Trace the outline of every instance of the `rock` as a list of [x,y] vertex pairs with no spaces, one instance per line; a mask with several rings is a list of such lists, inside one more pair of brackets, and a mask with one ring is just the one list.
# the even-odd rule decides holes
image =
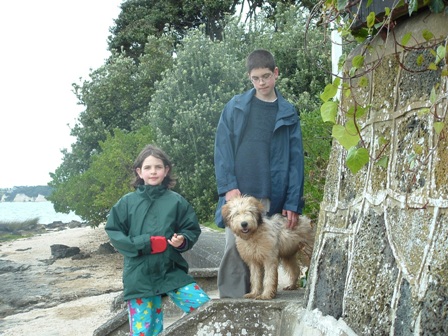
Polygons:
[[66,245],[60,244],[54,244],[50,246],[51,252],[52,257],[55,259],[72,257],[80,253],[80,248],[78,247],[70,247]]
[[66,224],[61,221],[55,221],[46,225],[46,228],[52,230],[59,229],[57,230],[62,230],[67,228],[67,224]]
[[70,259],[75,260],[79,260],[86,259],[91,257],[91,255],[87,253],[83,253],[81,252],[77,254],[71,257],[73,258]]
[[5,260],[1,260],[0,258],[0,274],[8,273],[12,273],[25,271],[31,266],[29,265],[18,264],[16,263],[11,261]]
[[99,248],[98,249],[97,253],[100,254],[110,254],[117,253],[117,252],[113,246],[108,242],[101,244]]
[[83,227],[87,224],[83,223],[79,222],[79,221],[74,220],[72,221],[71,222],[67,224],[68,228],[74,228]]
[[[68,229],[67,224],[60,224],[65,226],[68,230],[46,230],[41,234],[0,244],[0,335],[31,335],[40,336],[57,335],[62,336],[91,335],[96,328],[111,317],[110,306],[113,300],[122,290],[122,278],[123,258],[119,253],[104,255],[97,254],[98,247],[109,240],[105,230],[95,230],[88,224],[81,228]],[[53,246],[50,250],[60,253],[58,259],[50,255],[49,246],[63,244],[62,248]],[[67,250],[69,255],[74,252],[73,256],[67,258]]]

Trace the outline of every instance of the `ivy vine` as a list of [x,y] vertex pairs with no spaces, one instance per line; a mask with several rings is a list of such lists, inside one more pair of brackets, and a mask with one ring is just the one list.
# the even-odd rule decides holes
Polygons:
[[[397,58],[397,62],[402,69],[409,72],[440,71],[440,79],[448,74],[448,38],[436,37],[431,31],[425,30],[420,31],[421,36],[415,36],[415,33],[407,32],[398,42],[394,32],[398,17],[404,13],[410,16],[423,7],[428,7],[434,13],[448,13],[447,3],[443,0],[407,1],[390,1],[392,7],[385,7],[380,11],[369,11],[373,1],[323,0],[314,9],[312,15],[319,17],[319,21],[323,23],[327,28],[336,29],[343,40],[343,46],[353,42],[362,43],[358,53],[348,60],[345,55],[341,57],[338,64],[339,74],[334,74],[334,80],[326,86],[320,96],[322,103],[320,110],[323,121],[333,123],[332,136],[347,150],[346,165],[354,175],[373,159],[378,166],[387,167],[388,157],[384,153],[389,143],[388,139],[380,138],[380,149],[376,157],[371,157],[369,153],[369,143],[363,139],[361,118],[365,116],[371,106],[357,101],[353,93],[354,89],[368,90],[369,84],[369,75],[381,62],[380,50],[375,50],[371,42],[378,38],[385,40],[390,39],[394,42]],[[418,115],[422,116],[431,113],[434,118],[433,126],[437,135],[442,136],[442,132],[445,128],[446,113],[439,113],[438,108],[440,102],[448,98],[448,94],[440,86],[441,80],[432,88],[429,100],[430,106],[419,108]],[[423,50],[428,51],[420,54],[415,60],[418,70],[408,68],[398,59],[399,51],[414,51]],[[414,169],[426,159],[419,157],[424,151],[421,145],[416,144],[413,148],[413,153],[408,157],[409,169]],[[379,53],[376,61],[366,65],[366,55],[373,52]],[[339,95],[349,99],[351,103],[349,107],[344,107],[340,104]],[[426,44],[410,43],[422,37]],[[431,153],[435,147],[424,152]],[[360,16],[365,20],[360,25]]]

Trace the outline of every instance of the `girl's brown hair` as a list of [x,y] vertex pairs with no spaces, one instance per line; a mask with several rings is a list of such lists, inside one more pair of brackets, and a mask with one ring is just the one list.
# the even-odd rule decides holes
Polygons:
[[147,157],[152,156],[163,161],[164,166],[170,168],[167,174],[162,182],[163,185],[170,189],[174,188],[176,183],[176,179],[172,172],[172,168],[173,166],[168,156],[164,151],[159,148],[155,146],[150,144],[150,145],[145,146],[136,159],[133,165],[133,169],[135,176],[132,186],[136,188],[141,185],[145,185],[143,179],[141,179],[136,170],[137,168],[141,169],[144,161]]

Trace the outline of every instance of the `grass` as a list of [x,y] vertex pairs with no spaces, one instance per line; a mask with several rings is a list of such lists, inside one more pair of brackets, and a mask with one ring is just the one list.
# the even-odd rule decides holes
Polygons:
[[204,222],[206,223],[201,223],[202,226],[212,229],[219,232],[223,232],[226,230],[223,228],[216,227],[218,226],[213,222]]
[[10,241],[13,240],[32,236],[37,227],[39,221],[38,217],[20,221],[0,221],[0,242]]

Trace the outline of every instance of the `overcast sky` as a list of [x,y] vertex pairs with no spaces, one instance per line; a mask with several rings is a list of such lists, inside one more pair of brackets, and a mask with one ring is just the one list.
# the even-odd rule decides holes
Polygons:
[[73,126],[83,107],[78,105],[71,83],[80,83],[80,77],[87,79],[91,69],[98,69],[110,55],[107,49],[107,38],[114,19],[118,17],[122,0],[41,0],[27,0],[17,1],[2,1],[0,8],[0,189],[16,186],[28,186],[45,185],[51,180],[48,172],[54,172],[62,161],[61,149],[69,148],[75,139],[70,136],[70,130],[68,125]]

